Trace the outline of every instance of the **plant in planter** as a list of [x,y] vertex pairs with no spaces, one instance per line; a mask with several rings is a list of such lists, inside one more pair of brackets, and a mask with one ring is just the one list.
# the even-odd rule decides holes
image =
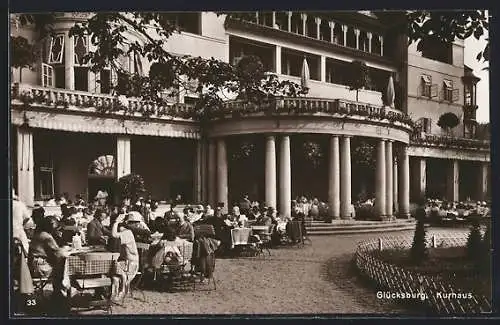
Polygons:
[[236,161],[238,160],[242,160],[250,157],[254,151],[255,149],[255,144],[249,141],[245,141],[241,142],[232,155],[232,159]]
[[321,163],[322,158],[323,156],[323,152],[321,147],[319,143],[312,141],[305,141],[303,145],[304,152],[305,158],[308,161],[312,163],[314,168],[318,167]]
[[348,85],[350,90],[356,90],[356,100],[358,102],[359,90],[367,87],[370,82],[368,68],[365,62],[357,60],[351,62],[348,74]]
[[122,201],[124,199],[130,199],[132,203],[136,201],[140,196],[144,196],[147,192],[145,185],[144,180],[141,175],[135,174],[129,174],[122,177],[118,180],[118,192]]
[[453,113],[449,112],[447,112],[440,116],[437,125],[446,131],[447,134],[450,134],[451,130],[457,126],[460,122],[459,118]]
[[11,66],[14,68],[19,68],[19,82],[22,83],[22,72],[23,68],[32,68],[33,64],[37,59],[37,54],[34,45],[30,44],[28,40],[24,37],[20,36],[15,37],[11,36]]

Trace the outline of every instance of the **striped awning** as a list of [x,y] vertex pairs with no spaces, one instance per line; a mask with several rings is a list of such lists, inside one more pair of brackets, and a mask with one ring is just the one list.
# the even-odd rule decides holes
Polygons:
[[[88,133],[121,134],[167,137],[195,139],[200,139],[199,127],[195,121],[191,122],[171,120],[158,121],[148,120],[120,119],[109,118],[86,115],[81,115],[61,113],[32,111],[25,111],[26,117],[29,127],[71,132]],[[22,125],[25,121],[23,112],[13,109],[11,116],[11,122],[15,125]]]

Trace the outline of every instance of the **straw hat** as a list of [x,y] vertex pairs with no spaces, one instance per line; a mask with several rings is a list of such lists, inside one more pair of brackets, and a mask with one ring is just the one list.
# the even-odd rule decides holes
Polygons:
[[96,200],[103,199],[107,198],[108,197],[108,193],[104,191],[99,190],[95,198]]
[[128,213],[126,221],[127,223],[132,222],[142,222],[143,219],[141,214],[139,212],[135,211],[132,211]]

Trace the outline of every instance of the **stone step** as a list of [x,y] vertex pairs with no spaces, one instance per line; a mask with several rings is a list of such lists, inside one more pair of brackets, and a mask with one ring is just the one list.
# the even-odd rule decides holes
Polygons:
[[408,225],[406,226],[395,227],[377,228],[353,229],[342,229],[320,230],[308,230],[308,235],[312,236],[333,235],[361,234],[364,233],[380,233],[400,231],[411,230],[415,229],[415,225]]
[[312,225],[307,225],[306,227],[309,231],[313,231],[318,230],[316,231],[331,230],[341,230],[346,229],[350,230],[373,229],[396,228],[407,227],[414,227],[416,223],[412,222],[404,222],[384,223],[380,222],[382,223],[374,224],[326,224],[327,223]]

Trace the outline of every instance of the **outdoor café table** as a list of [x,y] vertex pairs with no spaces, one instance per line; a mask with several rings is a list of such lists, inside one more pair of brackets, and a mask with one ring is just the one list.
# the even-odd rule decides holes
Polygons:
[[240,245],[244,246],[248,245],[249,237],[252,230],[251,228],[233,228],[235,229],[231,229],[231,235],[232,243],[231,247],[232,249],[236,246],[240,246]]
[[254,234],[258,235],[263,233],[267,233],[269,230],[269,226],[261,225],[253,225],[255,226],[251,226],[252,232]]

